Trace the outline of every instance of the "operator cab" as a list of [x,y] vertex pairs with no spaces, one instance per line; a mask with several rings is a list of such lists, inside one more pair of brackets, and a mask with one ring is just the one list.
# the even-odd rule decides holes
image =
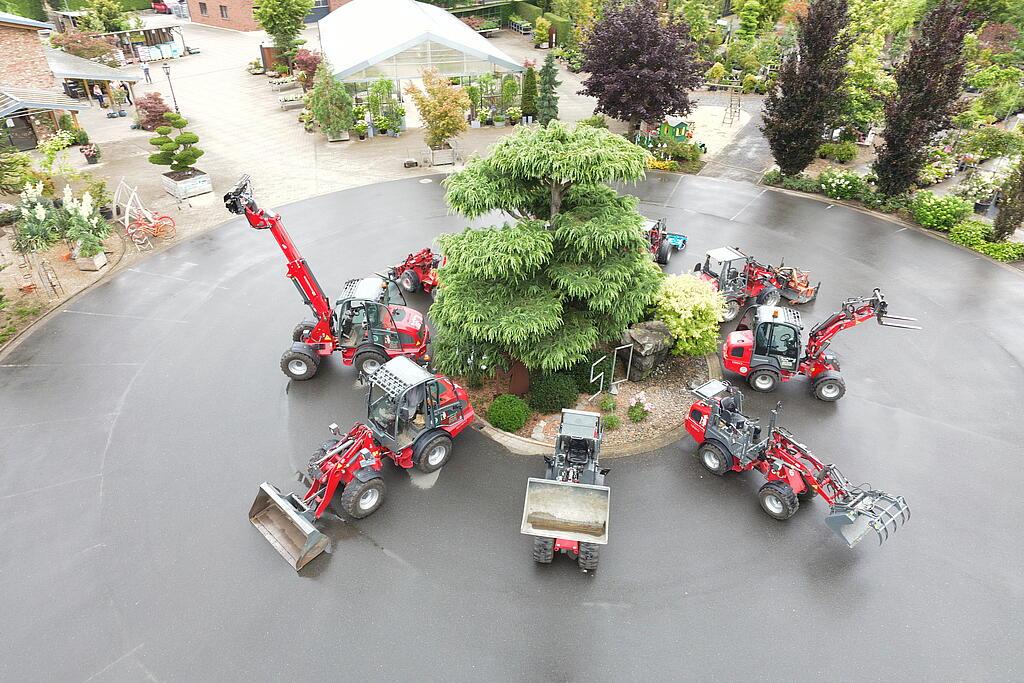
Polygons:
[[368,417],[371,428],[380,441],[396,452],[410,446],[423,431],[453,423],[459,419],[467,403],[459,394],[459,387],[448,378],[435,376],[406,357],[397,356],[380,367],[370,378],[370,389],[368,395]]
[[369,342],[386,350],[400,350],[403,346],[417,344],[426,334],[426,319],[405,306],[405,300],[400,288],[392,281],[379,277],[370,277],[347,281],[342,298],[337,301],[335,312],[339,346],[353,348]]
[[716,285],[719,291],[724,293],[736,289],[741,289],[745,286],[744,277],[744,267],[748,257],[737,250],[729,247],[721,247],[707,251],[704,263],[695,265],[694,272],[701,278]]
[[803,325],[799,312],[788,308],[768,306],[758,306],[749,308],[736,329],[753,331],[753,357],[750,365],[759,365],[761,360],[773,364],[777,363],[779,368],[783,370],[795,371],[799,364],[803,347],[802,333]]

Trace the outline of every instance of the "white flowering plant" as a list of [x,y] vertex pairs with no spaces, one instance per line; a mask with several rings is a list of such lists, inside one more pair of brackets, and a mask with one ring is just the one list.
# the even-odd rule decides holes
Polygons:
[[654,407],[647,399],[645,392],[641,391],[636,394],[630,401],[627,413],[631,421],[636,422],[640,422],[646,419],[649,414],[653,411]]
[[852,171],[837,169],[828,169],[819,175],[818,182],[824,194],[831,198],[844,200],[858,198],[867,190],[865,180],[856,173]]

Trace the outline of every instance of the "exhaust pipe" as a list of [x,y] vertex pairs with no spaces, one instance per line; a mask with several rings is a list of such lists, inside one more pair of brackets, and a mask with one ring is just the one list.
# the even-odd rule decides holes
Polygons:
[[263,482],[249,512],[249,520],[253,525],[286,561],[297,571],[330,547],[329,539],[314,526],[310,518],[311,512],[295,494],[283,495],[280,490],[271,484]]
[[910,518],[910,509],[903,496],[893,496],[881,491],[870,490],[852,492],[849,497],[836,501],[825,521],[827,526],[844,540],[851,549],[858,544],[869,532],[874,531],[881,546],[899,528],[903,526]]

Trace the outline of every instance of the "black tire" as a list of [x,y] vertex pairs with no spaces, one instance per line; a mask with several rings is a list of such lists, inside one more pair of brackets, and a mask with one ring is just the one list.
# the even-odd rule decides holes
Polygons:
[[778,481],[772,481],[765,484],[758,490],[758,498],[762,508],[768,515],[778,520],[786,520],[793,516],[799,507],[799,499],[788,484]]
[[409,269],[404,272],[400,278],[398,278],[398,283],[408,294],[414,294],[419,291],[421,286],[420,281],[420,276],[415,270]]
[[813,386],[813,392],[815,397],[820,400],[828,402],[835,402],[842,398],[845,394],[846,389],[845,383],[841,377],[833,376],[818,379]]
[[667,240],[663,240],[659,245],[656,256],[656,262],[661,265],[667,265],[671,259],[672,249],[671,245]]
[[292,339],[296,342],[304,342],[317,323],[314,321],[304,320],[293,328]]
[[754,370],[747,376],[748,384],[756,391],[766,393],[774,391],[778,386],[780,380],[778,373],[771,369],[764,368]]
[[555,539],[546,537],[534,537],[532,556],[534,561],[538,563],[551,563],[554,556],[554,547]]
[[387,355],[380,351],[375,349],[367,349],[362,351],[357,352],[354,358],[353,364],[359,373],[366,376],[370,375],[389,360]]
[[307,464],[306,477],[307,475],[309,483],[319,478],[321,474],[321,469],[315,464],[323,458],[327,451],[333,448],[338,444],[339,440],[335,439],[333,440],[325,441],[319,448],[314,451]]
[[739,301],[734,299],[731,299],[726,301],[726,307],[723,313],[722,322],[728,323],[734,321],[739,316],[742,311],[742,307]]
[[757,296],[757,303],[760,305],[777,306],[781,300],[781,294],[779,290],[774,287],[767,287]]
[[281,370],[292,380],[301,381],[310,379],[317,374],[320,358],[312,349],[289,349],[282,356],[280,363]]
[[414,459],[416,468],[423,472],[434,472],[444,466],[451,457],[453,445],[450,436],[445,433],[440,433],[418,443],[415,448]]
[[702,464],[708,471],[717,476],[721,476],[732,470],[733,457],[716,444],[711,442],[705,442],[698,449],[697,454]]
[[579,552],[577,560],[580,569],[586,571],[592,571],[597,569],[599,560],[599,552],[600,546],[596,544],[591,543],[579,542]]
[[341,495],[340,506],[345,513],[355,519],[365,518],[377,510],[384,502],[386,487],[382,478],[374,478],[364,482],[354,478],[344,488]]

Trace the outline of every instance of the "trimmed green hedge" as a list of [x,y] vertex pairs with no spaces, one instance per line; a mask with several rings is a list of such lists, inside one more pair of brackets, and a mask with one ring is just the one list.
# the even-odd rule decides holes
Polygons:
[[563,408],[574,408],[580,395],[576,379],[571,373],[552,373],[550,374],[539,374],[532,376],[528,399],[529,407],[540,412],[549,413],[557,412]]
[[[142,10],[151,9],[151,4],[150,0],[118,0],[121,7],[126,11]],[[73,10],[83,10],[87,4],[87,0],[67,0],[68,9]],[[63,9],[64,5],[64,0],[58,0],[59,9]]]
[[535,23],[536,19],[543,15],[543,11],[538,7],[529,3],[521,1],[518,1],[513,3],[512,7],[515,14],[532,23]]
[[522,428],[529,418],[530,412],[526,402],[519,397],[509,394],[503,394],[496,397],[489,407],[487,416],[492,425],[505,431],[514,432]]
[[555,28],[558,45],[567,45],[571,40],[572,30],[573,26],[572,21],[551,12],[548,12],[543,15]]

